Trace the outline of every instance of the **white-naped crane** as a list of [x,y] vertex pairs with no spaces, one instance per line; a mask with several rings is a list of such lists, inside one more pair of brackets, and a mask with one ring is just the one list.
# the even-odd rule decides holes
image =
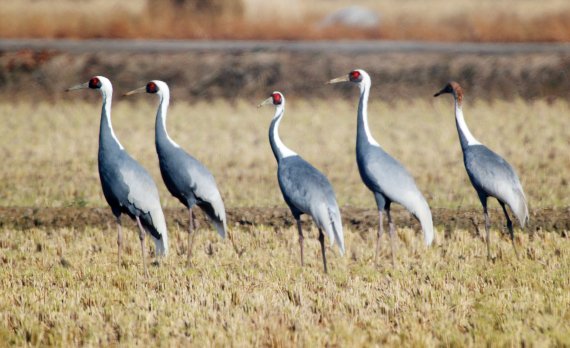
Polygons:
[[325,236],[323,230],[327,233],[330,240],[331,246],[336,242],[342,255],[345,250],[342,224],[340,212],[332,186],[328,180],[323,174],[293,151],[283,144],[279,135],[279,126],[285,112],[285,99],[282,93],[275,91],[272,95],[257,106],[260,107],[264,105],[271,104],[275,106],[275,113],[269,128],[269,141],[278,166],[277,174],[279,185],[285,201],[289,207],[297,223],[301,256],[301,265],[304,266],[304,259],[303,244],[304,238],[301,225],[301,214],[307,214],[311,216],[318,228],[324,268],[324,272],[328,273],[324,240]]
[[113,88],[110,80],[102,76],[94,76],[88,82],[71,87],[67,91],[82,89],[89,89],[98,90],[102,96],[102,107],[99,136],[98,163],[99,174],[104,195],[116,219],[118,234],[117,242],[119,266],[121,259],[122,237],[121,214],[125,213],[137,222],[145,276],[148,275],[145,247],[145,236],[148,232],[154,241],[157,256],[166,256],[168,252],[168,236],[165,219],[161,206],[157,188],[150,174],[136,161],[129,155],[119,141],[114,133],[111,121],[111,109]]
[[365,185],[373,192],[377,205],[379,217],[379,226],[377,235],[376,254],[377,259],[380,247],[380,240],[383,233],[383,210],[387,214],[392,253],[392,261],[394,264],[394,245],[395,225],[392,219],[390,209],[393,202],[402,205],[420,221],[424,236],[424,242],[426,246],[430,246],[434,238],[434,234],[431,210],[426,200],[417,187],[413,178],[404,166],[386,152],[372,136],[368,123],[368,102],[371,85],[370,76],[364,70],[356,69],[346,75],[330,80],[329,84],[344,82],[350,82],[356,84],[360,90],[360,96],[357,115],[356,158],[361,178]]
[[515,171],[509,163],[500,156],[478,141],[471,133],[465,121],[462,109],[464,93],[462,88],[456,81],[451,81],[442,89],[433,96],[436,97],[442,94],[452,94],[454,99],[456,125],[463,154],[464,165],[470,180],[477,193],[483,208],[486,233],[487,257],[491,259],[490,242],[490,219],[487,207],[488,197],[495,197],[501,206],[506,219],[506,224],[517,260],[519,256],[515,243],[513,225],[505,205],[509,206],[523,228],[529,220],[529,213],[526,198],[520,181]]
[[156,116],[155,131],[155,142],[161,174],[164,182],[170,193],[180,201],[188,209],[189,219],[188,252],[188,261],[190,262],[192,254],[192,242],[196,227],[195,215],[192,210],[194,206],[198,206],[212,222],[221,238],[225,238],[227,229],[225,207],[213,175],[204,165],[185,151],[169,137],[166,127],[166,120],[170,97],[169,87],[165,82],[158,80],[149,81],[145,86],[126,93],[125,95],[140,93],[156,94],[160,100]]

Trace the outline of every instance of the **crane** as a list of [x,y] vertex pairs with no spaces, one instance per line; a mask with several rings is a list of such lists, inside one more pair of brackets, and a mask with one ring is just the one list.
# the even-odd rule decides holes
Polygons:
[[487,207],[488,196],[496,198],[501,206],[506,219],[506,223],[516,257],[519,258],[514,239],[513,225],[505,205],[509,206],[523,228],[529,220],[529,213],[526,198],[520,181],[515,171],[509,163],[500,156],[478,141],[471,133],[465,121],[462,109],[464,92],[461,86],[456,81],[451,81],[444,88],[434,95],[434,98],[442,94],[452,94],[454,98],[456,125],[463,154],[464,165],[470,180],[477,193],[483,208],[486,233],[487,257],[491,260],[490,241],[490,219]]
[[149,81],[145,86],[126,93],[125,95],[140,93],[156,94],[160,100],[156,116],[155,131],[155,143],[158,156],[160,169],[163,180],[170,193],[180,201],[188,210],[189,217],[188,240],[188,263],[192,258],[193,231],[196,227],[195,215],[192,209],[197,205],[213,223],[219,235],[225,239],[227,228],[225,207],[214,177],[208,169],[196,159],[190,155],[171,139],[167,132],[166,126],[167,112],[169,104],[170,94],[169,87],[165,82],[158,80]]
[[275,91],[272,95],[257,106],[260,107],[264,105],[271,104],[275,106],[275,113],[269,128],[269,141],[278,166],[277,177],[283,197],[296,221],[299,237],[301,260],[301,265],[304,266],[304,238],[301,225],[301,215],[306,214],[311,216],[318,228],[324,268],[324,272],[328,273],[325,249],[323,229],[328,235],[331,246],[336,242],[341,254],[345,251],[342,225],[340,212],[333,189],[329,181],[323,174],[293,151],[283,144],[279,135],[279,126],[285,112],[285,99],[282,93]]
[[360,95],[357,116],[356,158],[361,178],[364,183],[373,193],[377,204],[379,219],[379,226],[377,234],[376,253],[376,260],[380,249],[380,242],[383,232],[383,211],[385,211],[388,219],[392,256],[392,263],[394,263],[394,243],[395,225],[392,219],[390,209],[393,202],[402,205],[420,221],[424,236],[425,245],[430,246],[434,240],[434,235],[431,211],[427,202],[417,187],[413,178],[405,168],[395,159],[386,152],[372,136],[368,123],[368,101],[371,85],[371,79],[367,72],[361,69],[356,69],[346,75],[330,80],[329,84],[344,82],[350,82],[356,84],[360,90]]
[[98,90],[102,97],[102,106],[99,136],[98,161],[98,167],[103,193],[116,219],[118,234],[117,242],[119,266],[121,261],[122,233],[121,214],[125,213],[137,222],[145,276],[148,276],[145,252],[145,236],[148,232],[154,241],[157,256],[166,256],[168,252],[168,234],[164,215],[161,206],[157,188],[150,174],[136,161],[128,154],[115,135],[111,121],[111,109],[113,88],[110,80],[102,76],[94,76],[88,82],[71,87],[67,91],[86,89]]

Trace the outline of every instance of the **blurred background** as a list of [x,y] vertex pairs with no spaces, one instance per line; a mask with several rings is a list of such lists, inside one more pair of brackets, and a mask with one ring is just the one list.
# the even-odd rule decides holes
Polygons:
[[351,1],[347,0],[279,1],[249,0],[21,0],[17,1],[3,1],[0,7],[0,31],[3,37],[36,38],[148,38],[193,39],[314,39],[367,38],[397,40],[466,41],[488,42],[567,41],[570,37],[570,2],[563,0],[536,1],[532,0],[369,0]]
[[[569,89],[570,48],[556,46],[570,40],[570,2],[565,0],[479,0],[360,0],[269,1],[257,0],[68,0],[20,0],[0,2],[0,36],[3,41],[0,51],[0,91],[18,91],[17,97],[38,96],[50,99],[63,97],[64,81],[75,76],[85,78],[95,73],[113,76],[117,83],[130,84],[158,76],[177,85],[173,95],[180,97],[239,98],[258,97],[273,89],[283,89],[293,95],[325,97],[352,95],[349,87],[326,91],[313,85],[356,67],[363,68],[382,81],[383,93],[373,90],[373,95],[386,100],[424,94],[451,78],[464,82],[472,97],[497,98],[521,97],[525,99],[567,97]],[[199,49],[172,49],[147,48],[134,52],[127,50],[137,45],[132,41],[111,47],[76,44],[73,49],[50,46],[26,46],[29,39],[108,39],[199,40],[207,45]],[[343,40],[349,44],[378,39],[388,43],[386,47],[349,46],[344,48],[292,50],[285,44],[298,41]],[[262,47],[230,50],[207,48],[210,40],[285,40],[277,50]],[[520,48],[501,50],[501,43],[521,43]],[[5,39],[20,39],[18,47],[7,46]],[[411,43],[404,48],[389,44],[394,41]],[[532,43],[551,43],[549,47],[535,47]],[[465,42],[483,44],[475,47],[463,47]],[[15,98],[2,93],[0,98]]]

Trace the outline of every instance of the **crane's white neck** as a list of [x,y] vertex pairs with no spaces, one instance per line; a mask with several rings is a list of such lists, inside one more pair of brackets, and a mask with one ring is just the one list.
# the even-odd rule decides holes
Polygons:
[[462,144],[462,147],[474,145],[480,145],[481,143],[473,136],[468,127],[465,121],[461,105],[455,97],[455,114],[457,127],[460,134],[460,140]]
[[373,138],[371,132],[369,128],[368,119],[367,109],[369,96],[371,85],[371,81],[369,76],[363,74],[363,81],[358,84],[360,91],[359,114],[360,122],[362,122],[363,129],[368,143],[375,146],[379,146],[378,142]]
[[173,146],[179,148],[180,146],[169,137],[166,127],[167,112],[169,104],[169,90],[161,88],[157,93],[159,97],[160,102],[159,107],[157,113],[157,128],[159,125],[159,121],[165,136],[169,143]]
[[292,156],[296,156],[297,154],[286,146],[281,140],[279,134],[279,126],[284,114],[284,104],[279,104],[281,105],[276,105],[275,115],[274,115],[273,119],[275,123],[272,134],[273,140],[277,148],[281,154],[282,158],[284,158]]
[[102,112],[102,117],[105,117],[108,129],[112,137],[122,151],[124,148],[116,136],[113,129],[111,120],[111,116],[112,96],[113,90],[111,86],[106,84],[102,84],[104,85],[100,88],[100,92],[102,96],[103,101]]

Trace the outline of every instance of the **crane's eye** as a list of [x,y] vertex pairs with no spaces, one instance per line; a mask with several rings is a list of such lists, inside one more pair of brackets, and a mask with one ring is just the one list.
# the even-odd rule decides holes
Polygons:
[[102,83],[101,82],[97,77],[94,77],[90,79],[89,84],[89,88],[94,89],[100,88],[102,87]]
[[272,94],[273,100],[273,104],[276,105],[280,105],[282,102],[282,98],[281,94],[277,93],[273,93],[275,94]]
[[149,82],[146,87],[146,88],[147,93],[156,93],[158,92],[158,88],[156,84],[153,82]]
[[360,72],[355,70],[355,71],[350,72],[349,77],[351,81],[353,81],[357,82],[361,80],[361,74]]

